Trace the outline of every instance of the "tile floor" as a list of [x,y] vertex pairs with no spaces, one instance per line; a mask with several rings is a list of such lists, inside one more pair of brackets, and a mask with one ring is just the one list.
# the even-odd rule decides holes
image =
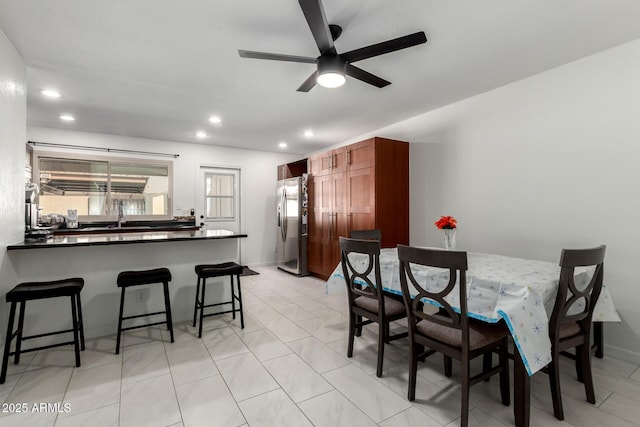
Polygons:
[[[431,358],[420,366],[415,403],[407,401],[408,347],[406,340],[395,341],[386,347],[383,378],[375,378],[377,330],[375,325],[365,327],[362,337],[356,339],[353,359],[346,359],[347,338],[346,295],[325,295],[324,282],[311,278],[296,278],[270,267],[255,269],[261,274],[242,278],[246,325],[243,329],[227,315],[207,318],[202,339],[198,339],[189,322],[176,324],[176,343],[168,343],[168,334],[160,328],[132,331],[124,336],[122,354],[114,355],[115,336],[88,340],[80,368],[74,368],[72,347],[58,348],[24,355],[20,365],[11,365],[7,382],[0,386],[0,426],[155,426],[382,426],[459,426],[459,377],[455,369],[453,378],[443,376],[440,358]],[[594,406],[585,401],[582,385],[572,378],[573,368],[568,363],[562,382],[566,422],[559,422],[553,417],[547,376],[536,374],[532,380],[532,426],[631,426],[640,424],[640,368],[635,365],[606,357],[594,360],[597,402]],[[513,426],[512,408],[500,405],[497,380],[472,386],[471,426]]]

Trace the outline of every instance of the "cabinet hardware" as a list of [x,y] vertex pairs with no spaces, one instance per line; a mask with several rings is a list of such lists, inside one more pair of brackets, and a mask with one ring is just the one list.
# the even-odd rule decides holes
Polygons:
[[350,150],[347,150],[346,155],[346,161],[347,165],[350,165],[351,163],[350,154]]

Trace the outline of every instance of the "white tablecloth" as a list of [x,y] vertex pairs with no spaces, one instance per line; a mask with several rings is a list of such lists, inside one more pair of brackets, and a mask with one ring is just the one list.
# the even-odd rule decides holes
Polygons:
[[[468,252],[467,286],[468,316],[491,323],[504,319],[522,356],[524,365],[530,376],[551,361],[551,345],[548,335],[549,316],[552,310],[557,290],[560,268],[557,263],[539,261],[488,254]],[[382,249],[380,257],[382,286],[385,291],[401,295],[397,249]],[[440,269],[426,268],[414,268],[414,276],[426,289],[441,290],[444,278],[448,279],[448,273]],[[594,313],[594,321],[620,321],[608,289],[604,286]],[[327,282],[327,292],[346,291],[341,265],[338,265]],[[593,273],[583,269],[576,271],[575,283],[586,282]],[[351,253],[350,258],[356,267],[366,263],[367,257]],[[459,307],[459,291],[453,290],[449,303],[455,307]]]

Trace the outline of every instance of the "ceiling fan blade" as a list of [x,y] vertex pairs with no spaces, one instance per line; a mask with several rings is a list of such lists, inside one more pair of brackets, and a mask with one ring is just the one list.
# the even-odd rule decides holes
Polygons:
[[239,55],[244,58],[261,59],[283,61],[293,62],[308,63],[316,63],[316,58],[306,57],[291,55],[280,54],[261,52],[254,51],[238,50]]
[[317,77],[317,71],[316,71],[308,77],[297,90],[297,91],[304,92],[308,92],[315,86]]
[[347,63],[346,70],[346,74],[357,79],[380,88],[384,87],[392,83],[357,67]]
[[424,32],[418,32],[409,35],[390,40],[365,47],[341,54],[342,58],[348,62],[354,62],[373,57],[421,44],[426,43],[427,39]]
[[321,54],[332,52],[334,53],[335,51],[333,40],[330,32],[328,23],[320,0],[299,0],[300,6],[304,14],[313,36]]

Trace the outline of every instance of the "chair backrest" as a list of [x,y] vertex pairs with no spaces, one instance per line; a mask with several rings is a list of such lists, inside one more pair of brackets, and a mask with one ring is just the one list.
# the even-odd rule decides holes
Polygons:
[[[462,330],[463,343],[468,343],[468,332],[466,286],[466,273],[468,266],[466,252],[420,248],[398,245],[398,252],[401,287],[411,331],[420,320],[426,320],[446,326]],[[432,290],[418,281],[412,269],[412,265],[418,265],[443,269],[444,280],[437,280],[439,289]],[[426,313],[422,309],[420,301],[424,298],[428,298],[436,302],[445,310],[448,317]],[[460,312],[456,311],[445,298],[453,291],[457,281],[459,285]],[[413,290],[408,289],[411,283],[416,293],[412,299],[411,295]],[[448,279],[447,285],[442,288],[441,284]],[[448,269],[448,278],[445,276]]]
[[352,230],[350,233],[350,238],[354,239],[365,240],[376,240],[381,241],[382,236],[381,235],[381,230],[377,229],[373,229],[369,230]]
[[[384,308],[384,302],[382,290],[378,288],[376,284],[382,283],[380,273],[380,241],[376,240],[364,240],[340,237],[339,242],[341,250],[341,261],[342,269],[348,292],[349,304],[352,305],[354,299],[359,296],[378,299],[381,310]],[[349,254],[361,254],[367,257],[364,264],[352,261],[349,257]],[[372,272],[374,280],[370,280]],[[385,311],[378,311],[382,313]]]
[[[557,295],[551,317],[549,330],[551,338],[558,337],[560,326],[565,323],[576,322],[580,325],[583,332],[589,332],[594,309],[602,288],[604,268],[605,244],[595,248],[587,249],[563,249],[561,255],[559,264],[561,269]],[[576,267],[592,267],[576,275]],[[593,269],[593,275],[589,274]],[[584,307],[580,306],[584,302]]]

